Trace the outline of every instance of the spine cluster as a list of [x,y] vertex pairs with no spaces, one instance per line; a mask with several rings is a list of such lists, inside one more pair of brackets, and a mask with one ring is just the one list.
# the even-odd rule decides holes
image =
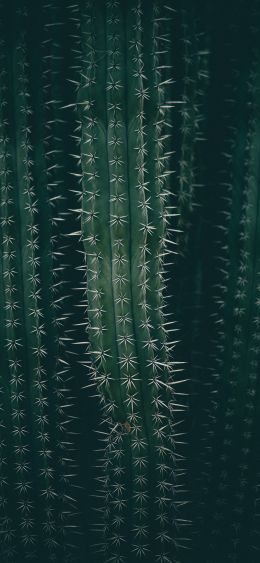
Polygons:
[[[165,86],[171,82],[167,78],[167,55],[170,38],[162,29],[168,21],[168,11],[155,2],[148,6],[139,0],[128,6],[114,0],[105,3],[102,10],[96,11],[92,2],[87,2],[82,17],[83,58],[87,61],[82,73],[79,103],[82,126],[81,156],[83,193],[81,219],[82,236],[85,252],[89,327],[88,364],[99,393],[104,415],[104,460],[105,468],[101,491],[103,498],[102,550],[106,561],[127,561],[129,550],[131,559],[150,560],[151,552],[157,561],[170,561],[176,521],[177,491],[174,480],[178,455],[175,450],[174,408],[181,409],[173,392],[175,376],[172,352],[175,342],[170,337],[172,325],[165,313],[165,258],[171,251],[169,247],[175,244],[169,227],[171,211],[167,206],[169,195],[166,142],[168,135],[166,114],[170,106],[165,101]],[[144,34],[144,17],[149,18],[149,32]]]
[[[4,28],[4,8],[1,4],[2,45],[1,70],[1,239],[2,244],[1,265],[2,275],[1,300],[3,315],[1,319],[1,344],[4,350],[3,397],[3,412],[2,465],[1,542],[0,552],[4,561],[43,560],[58,561],[62,553],[65,561],[75,561],[73,538],[75,504],[70,483],[74,474],[72,448],[69,431],[71,399],[67,385],[69,365],[64,345],[68,340],[66,307],[62,306],[67,297],[64,291],[64,265],[60,233],[56,226],[64,219],[58,205],[64,191],[56,172],[58,147],[52,148],[53,122],[48,116],[51,83],[49,60],[55,56],[46,54],[48,40],[41,29],[43,40],[42,63],[37,70],[29,51],[28,27],[31,23],[25,5],[17,6],[10,38]],[[46,30],[51,25],[42,6]],[[33,72],[35,83],[29,82]]]

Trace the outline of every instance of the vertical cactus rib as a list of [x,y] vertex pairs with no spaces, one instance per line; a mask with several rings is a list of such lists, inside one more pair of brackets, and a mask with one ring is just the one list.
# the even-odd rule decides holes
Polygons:
[[[52,374],[50,398],[54,395],[54,409],[53,416],[56,426],[54,432],[54,446],[57,453],[56,469],[57,477],[56,485],[58,496],[57,516],[59,540],[62,556],[67,561],[76,561],[78,556],[77,543],[74,537],[78,530],[75,520],[76,503],[72,489],[76,469],[73,440],[72,436],[73,422],[74,399],[71,395],[70,382],[72,371],[71,358],[68,352],[72,338],[72,330],[70,326],[71,308],[70,287],[69,255],[72,249],[66,240],[66,235],[68,231],[67,218],[69,214],[68,207],[68,191],[66,187],[66,177],[64,167],[65,156],[62,142],[66,125],[66,121],[62,112],[64,80],[64,56],[62,50],[62,45],[66,20],[63,16],[61,3],[51,6],[46,3],[43,8],[46,15],[44,32],[45,40],[45,107],[46,115],[45,158],[48,163],[47,172],[47,184],[49,215],[52,236],[49,254],[52,283],[50,302],[52,317],[54,340],[56,348],[54,368]],[[49,327],[48,333],[51,334],[51,327]],[[54,356],[50,351],[50,357]]]
[[55,547],[52,559],[61,553],[65,561],[77,558],[73,536],[77,530],[75,523],[75,503],[71,487],[75,471],[73,449],[71,437],[71,404],[73,400],[68,382],[71,375],[71,368],[66,346],[71,342],[71,331],[69,327],[69,314],[67,308],[69,279],[66,261],[67,246],[64,235],[66,231],[64,227],[68,207],[64,181],[62,140],[65,124],[60,108],[62,104],[59,94],[63,78],[62,69],[64,62],[61,47],[61,34],[65,23],[61,17],[59,4],[51,5],[44,2],[42,6],[43,25],[42,31],[42,68],[33,69],[35,81],[32,93],[34,104],[34,137],[40,139],[35,145],[35,179],[39,201],[39,230],[41,258],[40,277],[42,296],[44,302],[43,319],[45,330],[43,337],[47,347],[46,370],[49,376],[46,391],[50,429],[48,440],[49,448],[55,452],[52,462],[53,487],[56,493],[52,522],[45,524],[47,528],[51,527],[56,534]]
[[208,57],[209,53],[207,43],[207,37],[204,31],[200,31],[199,20],[190,7],[182,9],[183,51],[184,72],[183,81],[183,94],[181,110],[182,121],[181,128],[182,137],[180,161],[179,164],[179,189],[177,194],[179,215],[178,228],[183,232],[179,237],[180,253],[183,255],[187,250],[188,239],[191,223],[191,218],[190,216],[197,204],[197,198],[196,189],[202,187],[201,182],[199,166],[203,166],[203,162],[198,162],[199,153],[197,148],[199,143],[205,139],[203,131],[205,118],[204,113],[205,95],[207,87],[208,73]]
[[[221,215],[221,222],[218,226],[219,236],[215,235],[219,249],[217,260],[219,272],[216,277],[221,281],[213,286],[217,294],[214,298],[219,310],[212,315],[215,325],[215,334],[209,358],[210,380],[212,400],[208,408],[208,421],[205,425],[205,447],[201,461],[205,455],[205,481],[204,492],[206,500],[199,504],[204,519],[211,515],[207,528],[211,538],[203,554],[215,561],[227,554],[230,559],[236,561],[248,550],[247,522],[248,506],[244,493],[250,474],[253,482],[255,458],[252,448],[250,426],[251,416],[255,409],[254,390],[254,378],[248,379],[251,368],[250,356],[253,345],[254,326],[253,321],[258,273],[257,240],[258,236],[257,217],[259,205],[256,184],[258,176],[254,159],[256,140],[257,107],[255,95],[256,69],[256,54],[248,50],[243,59],[243,65],[239,59],[239,70],[232,78],[232,88],[227,93],[225,102],[227,106],[234,105],[234,110],[229,110],[227,118],[232,137],[223,150],[223,163],[222,184],[225,191],[220,211]],[[234,127],[232,122],[236,115],[239,107],[241,119]],[[239,33],[239,27],[232,25],[234,36]],[[216,539],[221,533],[223,542],[218,546]],[[252,56],[251,71],[248,64],[249,56]],[[248,49],[253,49],[253,37]],[[236,68],[232,59],[232,69]],[[216,452],[219,459],[216,463]],[[238,90],[240,95],[238,100],[237,95]]]
[[[182,6],[179,16],[179,44],[182,66],[176,70],[176,75],[182,85],[179,128],[180,142],[173,160],[177,170],[176,195],[175,199],[177,210],[176,228],[177,232],[176,238],[178,253],[172,273],[174,277],[173,287],[175,315],[182,323],[181,344],[177,348],[177,358],[185,359],[187,363],[186,371],[189,377],[188,396],[187,401],[191,406],[185,418],[186,431],[190,436],[186,452],[188,476],[184,478],[190,480],[193,501],[188,511],[188,518],[192,520],[192,532],[197,534],[201,524],[202,498],[201,490],[205,487],[205,473],[202,458],[205,453],[206,465],[208,461],[209,438],[206,431],[204,405],[207,409],[209,389],[214,388],[212,381],[212,374],[208,373],[207,358],[204,335],[205,325],[209,318],[205,303],[207,296],[203,269],[207,267],[204,258],[204,227],[208,220],[206,206],[211,190],[207,167],[208,135],[208,108],[209,100],[211,48],[209,30],[204,22],[206,5],[203,1],[195,7],[189,2]],[[185,526],[190,527],[189,522],[184,522]],[[192,464],[188,463],[192,457]]]
[[[107,92],[106,96],[107,106],[107,153],[110,189],[110,224],[112,260],[112,278],[115,322],[119,370],[119,384],[124,411],[124,417],[121,422],[126,426],[135,427],[138,417],[137,413],[139,409],[139,384],[133,321],[131,314],[131,266],[129,252],[131,237],[131,228],[129,208],[130,203],[129,198],[127,164],[126,94],[125,87],[125,71],[123,63],[125,54],[123,16],[119,2],[112,1],[107,3],[106,21],[107,81]],[[126,475],[118,475],[114,487],[115,493],[121,501],[125,498],[125,491],[122,495],[122,487],[132,489],[134,476],[134,471],[132,467],[134,456],[131,447],[131,436],[127,437],[127,430],[121,437],[122,429],[119,429],[118,440],[125,454],[125,460],[121,459],[129,472],[125,471]],[[132,533],[133,523],[132,512],[134,508],[134,499],[129,499],[128,516],[123,513],[116,532],[117,538],[126,533],[127,527]],[[115,508],[114,519],[117,515],[117,507],[115,502]],[[123,549],[123,553],[127,554],[127,550]]]
[[[21,266],[19,223],[20,219],[19,212],[21,199],[26,219],[30,218],[24,227],[23,235],[24,257],[27,264],[28,288],[28,310],[33,311],[37,292],[33,279],[36,269],[34,258],[38,243],[37,236],[37,227],[34,232],[29,229],[33,226],[32,216],[37,211],[34,198],[35,194],[31,182],[32,178],[31,171],[32,162],[29,136],[30,132],[29,118],[30,110],[27,100],[27,83],[24,35],[25,31],[24,20],[25,13],[22,9],[16,14],[17,23],[21,24],[20,36],[16,46],[13,63],[16,81],[14,89],[19,101],[19,125],[16,132],[20,149],[19,155],[14,156],[12,144],[12,126],[11,122],[9,131],[11,135],[9,150],[10,179],[13,183],[15,208],[13,231],[9,241],[13,240],[13,250],[12,254],[14,263],[12,284],[17,294],[17,301],[14,305],[14,310],[7,322],[11,336],[7,338],[7,347],[16,355],[9,356],[10,374],[10,385],[12,408],[12,429],[15,460],[15,480],[14,487],[17,497],[16,545],[22,557],[36,558],[36,543],[38,528],[35,507],[34,490],[35,485],[34,470],[34,460],[30,457],[32,442],[29,429],[31,421],[29,413],[28,381],[26,376],[27,362],[25,348],[23,297],[23,261]],[[35,369],[37,364],[36,356],[38,337],[31,332],[37,327],[29,318],[28,323],[32,336],[31,345],[32,362]],[[15,169],[21,172],[19,193],[17,189]],[[7,247],[5,258],[9,259],[9,251]],[[13,117],[15,111],[11,113],[8,107],[8,115]],[[11,292],[11,301],[15,295]],[[12,314],[16,310],[15,316]]]
[[[14,89],[18,97],[19,102],[15,108],[15,114],[17,169],[17,182],[20,212],[21,243],[22,249],[22,266],[24,301],[24,317],[25,339],[27,351],[27,371],[28,369],[33,429],[33,440],[35,451],[35,462],[43,514],[42,530],[46,552],[52,554],[56,547],[55,531],[55,522],[53,516],[53,506],[56,495],[53,485],[52,453],[48,446],[49,420],[47,412],[48,402],[46,391],[47,387],[46,376],[46,365],[45,360],[47,351],[42,341],[42,334],[44,330],[42,323],[43,315],[41,301],[41,291],[39,273],[40,258],[38,254],[39,240],[39,226],[36,221],[38,210],[38,201],[36,197],[32,169],[33,165],[30,118],[32,111],[29,104],[27,51],[24,32],[17,31],[20,35],[16,49],[14,61]],[[18,14],[18,29],[20,28],[19,18],[26,18],[26,10],[22,8]]]
[[176,263],[176,280],[175,298],[176,316],[184,319],[185,355],[192,369],[191,380],[197,380],[203,372],[205,363],[203,341],[200,334],[203,329],[203,303],[202,272],[203,264],[202,260],[204,208],[209,192],[205,154],[207,138],[208,117],[209,71],[210,54],[208,30],[202,25],[203,17],[203,2],[198,10],[187,4],[181,12],[181,41],[183,45],[183,74],[182,78],[183,88],[181,111],[181,122],[180,126],[181,138],[179,160],[177,164],[178,178],[176,193],[176,202],[178,213],[177,228],[178,232],[177,236],[178,250],[180,255]]
[[[141,558],[145,559],[151,555],[151,531],[148,523],[152,508],[151,483],[153,476],[153,439],[150,432],[152,420],[149,410],[152,400],[152,390],[148,380],[148,372],[146,364],[150,350],[144,348],[144,342],[149,339],[149,332],[148,305],[146,300],[148,263],[147,258],[147,243],[148,221],[145,179],[146,130],[144,108],[144,102],[148,94],[145,82],[145,74],[143,54],[143,5],[138,0],[126,9],[126,74],[125,78],[126,92],[126,105],[125,112],[126,130],[127,186],[129,202],[128,206],[130,239],[129,243],[129,258],[131,293],[131,312],[133,327],[132,331],[135,345],[134,360],[140,384],[133,393],[132,400],[130,389],[128,394],[133,403],[134,409],[133,415],[129,420],[132,435],[131,444],[133,459],[133,532],[132,549],[134,558]],[[128,359],[131,363],[131,351]]]
[[[81,222],[87,272],[87,292],[90,346],[89,355],[93,373],[106,414],[105,419],[112,429],[107,433],[105,453],[107,475],[103,479],[106,507],[103,525],[105,536],[103,547],[106,561],[127,561],[129,541],[132,559],[141,558],[148,560],[155,548],[157,561],[166,561],[171,549],[175,515],[172,504],[174,492],[173,476],[176,459],[171,418],[174,406],[172,387],[173,366],[168,356],[173,343],[167,344],[167,327],[163,311],[165,305],[162,294],[163,265],[167,241],[167,212],[165,208],[168,191],[163,183],[169,174],[165,166],[167,159],[163,152],[164,140],[168,138],[163,129],[164,82],[161,78],[159,55],[162,42],[164,53],[170,39],[158,31],[159,8],[156,4],[149,8],[153,32],[145,48],[153,53],[152,68],[144,57],[144,6],[140,0],[127,7],[115,0],[105,3],[104,15],[93,10],[93,4],[88,1],[82,27],[83,54],[86,52],[86,67],[82,72],[82,81],[78,99],[82,124],[82,148],[83,192]],[[112,534],[111,525],[116,523],[116,530]],[[147,172],[148,157],[151,172]],[[145,59],[149,73],[146,77]],[[150,266],[154,280],[150,280]]]
[[[88,277],[89,314],[91,321],[90,346],[92,342],[99,344],[93,348],[94,366],[99,366],[99,372],[100,382],[109,401],[109,409],[115,416],[124,420],[124,411],[118,388],[115,382],[119,369],[117,362],[117,348],[115,330],[113,303],[109,300],[108,295],[113,295],[112,278],[110,228],[109,203],[109,190],[101,192],[101,187],[109,185],[107,166],[104,162],[104,153],[106,156],[106,141],[104,123],[106,123],[105,109],[99,101],[94,99],[95,87],[97,78],[98,64],[94,45],[90,44],[89,61],[86,78],[87,96],[86,109],[83,105],[87,121],[83,120],[82,139],[83,193],[82,229],[84,238],[84,247],[88,257],[88,269],[91,273]],[[93,41],[93,34],[96,27],[95,21],[99,14],[93,14],[85,17],[89,19],[88,25],[90,29],[85,26],[83,28],[85,34],[89,34]],[[116,391],[110,395],[110,386]],[[99,62],[99,69],[102,68],[102,58]],[[106,291],[108,283],[111,291]],[[99,70],[99,79],[103,81]],[[87,236],[84,235],[87,228]]]
[[[240,265],[239,270],[242,276],[247,278],[247,285],[241,292],[241,285],[237,286],[235,295],[237,303],[235,311],[237,317],[241,317],[241,326],[236,319],[235,327],[234,348],[233,356],[239,371],[242,367],[243,372],[237,378],[237,384],[234,388],[234,396],[236,400],[235,413],[238,419],[237,423],[234,427],[234,433],[240,436],[240,443],[237,457],[239,464],[239,470],[235,484],[233,517],[239,529],[243,529],[248,519],[245,489],[251,482],[251,467],[255,460],[253,435],[251,426],[252,422],[252,415],[256,415],[257,404],[256,400],[257,394],[257,380],[255,371],[258,364],[259,369],[258,333],[255,328],[255,317],[258,311],[259,269],[260,262],[259,257],[259,215],[260,211],[259,182],[259,104],[258,100],[259,90],[259,69],[258,41],[254,49],[252,69],[249,79],[249,87],[252,98],[252,113],[249,119],[247,149],[248,172],[245,178],[247,189],[247,193],[243,207],[243,212],[241,224],[241,240],[242,244]],[[236,529],[232,534],[230,550],[237,555],[241,548]],[[252,22],[252,30],[257,39],[258,28]],[[253,11],[254,21],[259,21],[259,11]],[[242,342],[245,342],[245,350],[243,355],[239,353]]]
[[[83,121],[83,142],[85,141],[87,150],[83,147],[82,153],[83,175],[83,189],[86,182],[86,190],[83,194],[83,216],[82,220],[84,240],[88,263],[88,295],[90,326],[90,346],[97,345],[94,349],[96,356],[94,375],[103,397],[103,404],[107,409],[107,416],[114,415],[116,420],[123,422],[126,420],[126,407],[123,403],[122,395],[124,391],[118,384],[120,369],[118,361],[118,349],[121,342],[117,342],[115,316],[124,304],[116,294],[122,290],[127,280],[122,271],[124,259],[121,246],[122,235],[115,235],[122,230],[121,222],[116,222],[119,207],[124,200],[124,195],[119,193],[120,184],[116,176],[120,162],[120,153],[113,153],[113,143],[120,145],[120,141],[113,134],[119,135],[116,125],[120,126],[118,116],[113,106],[113,98],[108,89],[105,107],[98,97],[88,102],[90,107],[96,103],[96,113],[91,113],[88,119],[85,136],[85,130]],[[124,452],[120,445],[122,438],[112,431],[111,439],[108,435],[107,454],[107,464],[110,465],[109,459],[114,458],[114,466],[110,478],[114,496],[104,517],[111,521],[125,511],[125,502],[122,495],[125,487]],[[114,72],[113,65],[116,59],[116,47],[113,43],[117,40],[111,35],[108,25],[107,38],[110,60],[106,61],[106,45],[102,46],[99,64],[99,73],[95,68],[95,46],[89,42],[91,50],[88,58],[90,62],[87,75],[90,97],[97,79],[98,84],[102,83],[105,92],[106,69],[111,64],[109,71],[112,82]],[[103,38],[101,42],[106,38],[103,21],[93,23],[93,11],[86,17],[88,26],[84,29],[88,39],[94,40],[93,30],[102,30]],[[122,542],[121,530],[117,530],[108,540],[112,546]],[[112,284],[112,276],[116,277],[115,287]],[[117,520],[119,526],[126,516]],[[104,129],[108,119],[108,132]],[[104,165],[104,154],[107,160],[106,167]],[[127,320],[123,319],[123,325],[127,325]],[[85,235],[85,225],[89,227]],[[110,300],[110,296],[115,294],[114,299]],[[108,549],[105,541],[104,550]],[[116,171],[111,171],[112,165]],[[104,186],[109,186],[105,192]],[[120,348],[124,347],[123,340]]]
[[[62,194],[51,195],[54,184],[60,185],[60,178],[52,178],[52,167],[48,168],[48,144],[51,124],[45,118],[44,98],[48,90],[39,88],[39,68],[35,69],[34,53],[29,52],[30,36],[28,32],[32,15],[23,2],[17,2],[10,34],[2,30],[2,37],[6,37],[9,50],[2,41],[1,69],[1,231],[3,252],[1,256],[2,285],[1,292],[4,315],[1,327],[1,336],[4,340],[4,374],[1,373],[1,383],[4,393],[5,424],[10,430],[8,444],[5,448],[5,429],[1,435],[1,449],[6,452],[2,459],[3,465],[8,464],[8,482],[3,472],[2,488],[8,496],[8,503],[3,499],[3,507],[1,553],[6,561],[31,559],[56,561],[62,552],[64,561],[76,561],[72,537],[76,530],[75,521],[76,504],[71,493],[71,481],[74,471],[69,408],[72,399],[66,386],[70,375],[64,344],[69,340],[70,329],[66,325],[68,314],[61,304],[67,297],[63,290],[57,295],[64,283],[62,257],[62,243],[55,246],[60,229],[55,229],[67,214],[56,202],[64,199]],[[1,4],[1,19],[4,13],[8,24],[9,10],[4,11]],[[36,22],[40,33],[43,28],[42,22]],[[40,41],[36,40],[35,49],[40,51]],[[35,82],[29,82],[32,74]],[[6,97],[11,87],[11,96]]]
[[[1,190],[1,227],[2,231],[1,244],[1,310],[3,314],[1,322],[1,345],[5,351],[6,360],[3,365],[4,377],[1,381],[1,403],[0,410],[1,414],[0,467],[0,520],[1,542],[0,554],[8,561],[12,562],[17,553],[14,540],[16,522],[14,522],[11,513],[12,504],[10,474],[8,476],[8,464],[21,461],[23,463],[26,452],[21,449],[21,456],[19,448],[23,441],[23,435],[19,431],[23,411],[16,407],[12,408],[16,393],[9,389],[8,382],[9,377],[18,387],[23,384],[22,373],[17,374],[17,370],[20,370],[21,365],[16,355],[19,343],[17,329],[20,324],[15,284],[17,276],[17,270],[15,262],[14,213],[13,189],[10,165],[10,140],[7,135],[6,97],[7,85],[7,50],[3,27],[3,7],[2,2],[0,6],[1,16],[0,27],[2,35],[1,46],[1,76],[0,99],[0,158],[1,168],[0,172]],[[13,441],[10,436],[10,431],[12,427],[12,419],[16,421],[17,432]],[[18,448],[17,456],[12,456],[12,446]]]
[[1,358],[0,393],[0,563],[82,563],[85,559],[102,563],[180,563],[198,561],[205,563],[258,563],[260,547],[259,521],[260,463],[259,427],[260,305],[260,211],[259,0],[230,2],[137,0],[0,0],[0,338]]

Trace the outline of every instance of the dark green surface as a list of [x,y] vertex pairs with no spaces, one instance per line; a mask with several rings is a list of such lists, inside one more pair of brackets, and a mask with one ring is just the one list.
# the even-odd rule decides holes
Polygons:
[[0,563],[23,563],[27,561],[151,563],[258,563],[260,555],[259,497],[260,493],[259,403],[260,343],[260,127],[259,103],[260,69],[260,1],[170,0],[164,4],[158,0],[38,0],[0,0],[0,352]]

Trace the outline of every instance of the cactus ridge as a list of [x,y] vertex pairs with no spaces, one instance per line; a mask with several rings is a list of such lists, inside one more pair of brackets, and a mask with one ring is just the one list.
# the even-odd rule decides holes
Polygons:
[[[254,445],[255,436],[252,425],[257,415],[256,371],[259,367],[256,358],[251,359],[257,338],[254,320],[257,316],[256,300],[259,264],[258,259],[258,192],[256,188],[257,176],[254,153],[257,148],[257,118],[258,113],[257,90],[258,62],[256,24],[259,20],[259,10],[248,10],[244,4],[244,14],[250,29],[250,40],[242,62],[237,47],[241,31],[240,22],[229,21],[223,34],[227,64],[223,77],[224,83],[220,105],[223,110],[223,122],[216,134],[222,139],[216,143],[217,152],[206,168],[208,184],[208,195],[198,199],[198,188],[193,195],[195,205],[201,202],[206,210],[203,220],[207,223],[207,217],[215,217],[211,236],[208,222],[204,230],[201,222],[191,215],[192,229],[208,231],[215,248],[213,269],[214,276],[204,272],[198,262],[195,267],[199,277],[206,280],[204,287],[207,293],[199,298],[200,309],[192,313],[202,334],[206,335],[205,326],[209,328],[209,340],[206,345],[204,338],[201,359],[196,340],[192,344],[195,356],[190,360],[194,374],[194,384],[195,394],[202,393],[201,402],[202,410],[195,439],[194,451],[199,453],[195,466],[192,470],[195,484],[194,499],[194,519],[200,545],[196,545],[195,552],[207,560],[218,561],[226,557],[234,561],[243,560],[244,554],[250,552],[250,556],[254,562],[257,543],[252,547],[252,531],[256,526],[252,509],[254,492],[257,488],[257,471],[258,451]],[[200,238],[200,253],[205,252],[210,264],[207,246]],[[216,211],[214,195],[217,184],[219,191],[218,208]],[[206,546],[201,543],[202,529],[205,525]],[[209,104],[214,102],[213,87]],[[199,156],[195,154],[194,170]],[[187,244],[192,248],[194,242],[187,240]],[[188,275],[194,266],[189,265]],[[203,306],[207,317],[203,318]],[[200,400],[195,396],[194,404]]]
[[[0,397],[0,560],[9,563],[29,561],[76,563],[86,558],[106,562],[179,563],[196,559],[206,563],[259,561],[259,374],[260,306],[259,213],[259,0],[226,3],[147,0],[38,0],[0,0],[0,340],[1,352]],[[87,552],[93,539],[93,553]]]
[[[5,354],[4,395],[5,425],[10,431],[10,437],[6,443],[5,432],[1,436],[1,449],[5,450],[4,466],[8,462],[8,476],[4,473],[1,482],[3,489],[1,546],[1,553],[6,561],[44,558],[55,562],[63,551],[65,561],[71,561],[71,553],[74,552],[72,534],[76,532],[75,519],[76,504],[71,493],[71,481],[75,470],[72,444],[67,430],[71,421],[70,410],[73,399],[69,394],[69,366],[64,345],[69,339],[67,312],[61,306],[68,296],[64,292],[64,268],[58,228],[62,215],[58,202],[63,200],[62,193],[53,195],[55,184],[59,189],[60,181],[57,164],[49,165],[53,152],[57,163],[58,149],[50,150],[50,132],[53,122],[47,118],[46,113],[50,72],[48,68],[50,57],[43,56],[44,80],[44,90],[36,87],[41,82],[40,67],[35,70],[34,61],[29,49],[29,17],[25,5],[17,5],[10,39],[6,30],[2,30],[2,41],[1,70],[1,230],[3,251],[1,255],[3,319],[1,326],[1,345],[3,338]],[[5,12],[1,4],[1,26],[5,20]],[[34,72],[35,84],[30,82],[30,72]],[[15,36],[15,48],[8,45]],[[12,95],[7,97],[12,83]]]
[[[89,344],[87,351],[92,378],[96,382],[104,412],[104,422],[111,428],[105,436],[103,492],[105,508],[103,523],[104,540],[101,546],[106,561],[126,560],[129,542],[133,558],[149,558],[150,545],[154,544],[158,560],[167,560],[171,535],[168,531],[173,524],[175,499],[172,463],[176,464],[174,429],[172,425],[172,411],[176,405],[173,393],[174,367],[170,353],[175,343],[168,338],[169,323],[164,314],[165,303],[163,293],[164,261],[171,249],[171,234],[167,229],[169,221],[167,203],[169,193],[167,163],[164,144],[168,137],[164,117],[167,107],[164,95],[164,88],[168,81],[163,75],[163,56],[170,41],[168,35],[163,33],[160,23],[169,20],[155,1],[147,10],[152,32],[144,42],[144,7],[142,2],[136,0],[130,7],[114,1],[103,3],[105,18],[101,11],[95,12],[93,3],[87,2],[82,18],[83,56],[86,60],[78,98],[78,103],[82,124],[81,160],[83,193],[81,218],[82,240],[85,248]],[[152,51],[151,63],[146,55]],[[112,525],[116,525],[115,532],[111,533]]]
[[[10,484],[10,477],[7,473],[7,465],[11,458],[13,463],[27,463],[27,446],[23,439],[24,434],[21,430],[24,416],[23,405],[19,406],[24,397],[22,389],[24,383],[21,371],[21,359],[16,356],[16,351],[20,349],[20,341],[18,333],[20,322],[20,316],[19,305],[16,299],[17,288],[16,290],[17,271],[15,258],[14,220],[15,212],[10,164],[11,156],[10,140],[7,133],[8,122],[6,112],[7,68],[7,60],[6,41],[2,38],[1,45],[1,86],[0,90],[1,126],[1,226],[2,230],[1,249],[1,270],[3,283],[1,289],[1,299],[2,311],[6,311],[6,320],[4,326],[1,325],[1,344],[6,351],[5,378],[1,383],[1,513],[1,536],[3,540],[1,544],[1,554],[8,561],[13,561],[16,554],[14,536],[16,523],[11,515],[12,498]],[[16,453],[13,461],[13,454],[8,437],[8,430],[12,428],[12,420],[16,424],[12,442]],[[10,375],[11,387],[8,389],[8,378],[6,374]],[[1,33],[3,31],[1,20]]]

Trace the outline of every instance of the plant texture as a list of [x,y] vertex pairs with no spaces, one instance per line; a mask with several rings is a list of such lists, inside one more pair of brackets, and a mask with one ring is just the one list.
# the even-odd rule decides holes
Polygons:
[[[185,190],[191,202],[186,240],[185,254],[175,266],[180,269],[175,286],[183,327],[182,356],[187,349],[188,368],[192,380],[190,399],[191,424],[188,430],[192,438],[188,455],[191,460],[190,485],[193,500],[192,517],[194,537],[193,558],[207,562],[257,560],[259,556],[259,523],[257,519],[257,487],[259,471],[259,450],[256,445],[255,422],[258,417],[259,360],[257,356],[257,324],[258,312],[257,297],[259,278],[258,238],[259,234],[258,137],[259,118],[258,89],[259,57],[258,53],[259,31],[259,6],[257,2],[249,6],[242,2],[236,17],[231,9],[226,16],[221,38],[216,34],[222,19],[222,4],[213,10],[211,19],[205,7],[201,10],[199,21],[210,39],[209,50],[207,105],[203,111],[206,118],[204,137],[206,141],[189,166],[195,187],[190,199],[188,185]],[[192,47],[196,45],[191,17],[187,30],[188,44]],[[184,166],[180,160],[180,174]],[[184,108],[184,119],[188,119]],[[184,129],[182,147],[186,133]]]
[[[73,446],[69,432],[65,432],[71,417],[69,389],[67,385],[70,367],[63,343],[69,340],[68,315],[63,303],[67,298],[65,265],[63,261],[63,245],[60,223],[65,220],[60,203],[64,198],[61,182],[61,174],[57,177],[59,165],[59,124],[51,118],[52,74],[50,58],[55,58],[55,53],[49,51],[48,19],[42,32],[44,47],[40,69],[36,67],[29,51],[28,34],[29,18],[25,4],[17,5],[11,28],[5,26],[9,21],[7,8],[1,2],[1,100],[0,139],[1,171],[1,346],[3,357],[1,378],[2,402],[1,417],[1,539],[0,546],[1,560],[16,562],[28,559],[39,561],[76,560],[76,556],[69,546],[74,525],[75,504],[69,478],[74,473],[72,452]],[[30,72],[33,72],[34,83],[30,83]]]
[[104,460],[105,470],[100,494],[104,496],[103,521],[99,526],[104,538],[101,546],[106,561],[151,560],[168,561],[173,551],[172,542],[176,540],[178,490],[175,482],[178,471],[178,454],[175,450],[176,434],[176,412],[182,407],[173,389],[177,369],[171,356],[176,341],[170,336],[174,323],[165,314],[165,261],[170,251],[168,246],[176,244],[169,225],[173,207],[169,204],[168,171],[169,154],[165,148],[170,129],[167,114],[171,104],[165,102],[165,87],[171,83],[167,61],[169,34],[167,30],[170,11],[156,2],[146,4],[138,0],[127,5],[113,0],[105,3],[86,3],[81,16],[82,43],[84,66],[78,95],[81,120],[81,158],[82,166],[81,229],[85,252],[87,313],[89,321],[87,328],[89,343],[86,362],[99,391],[104,418]]
[[259,89],[260,0],[195,0],[0,0],[0,410],[0,563],[52,562],[63,563],[233,563],[258,563],[260,546],[259,499],[260,488],[259,409],[260,294]]

